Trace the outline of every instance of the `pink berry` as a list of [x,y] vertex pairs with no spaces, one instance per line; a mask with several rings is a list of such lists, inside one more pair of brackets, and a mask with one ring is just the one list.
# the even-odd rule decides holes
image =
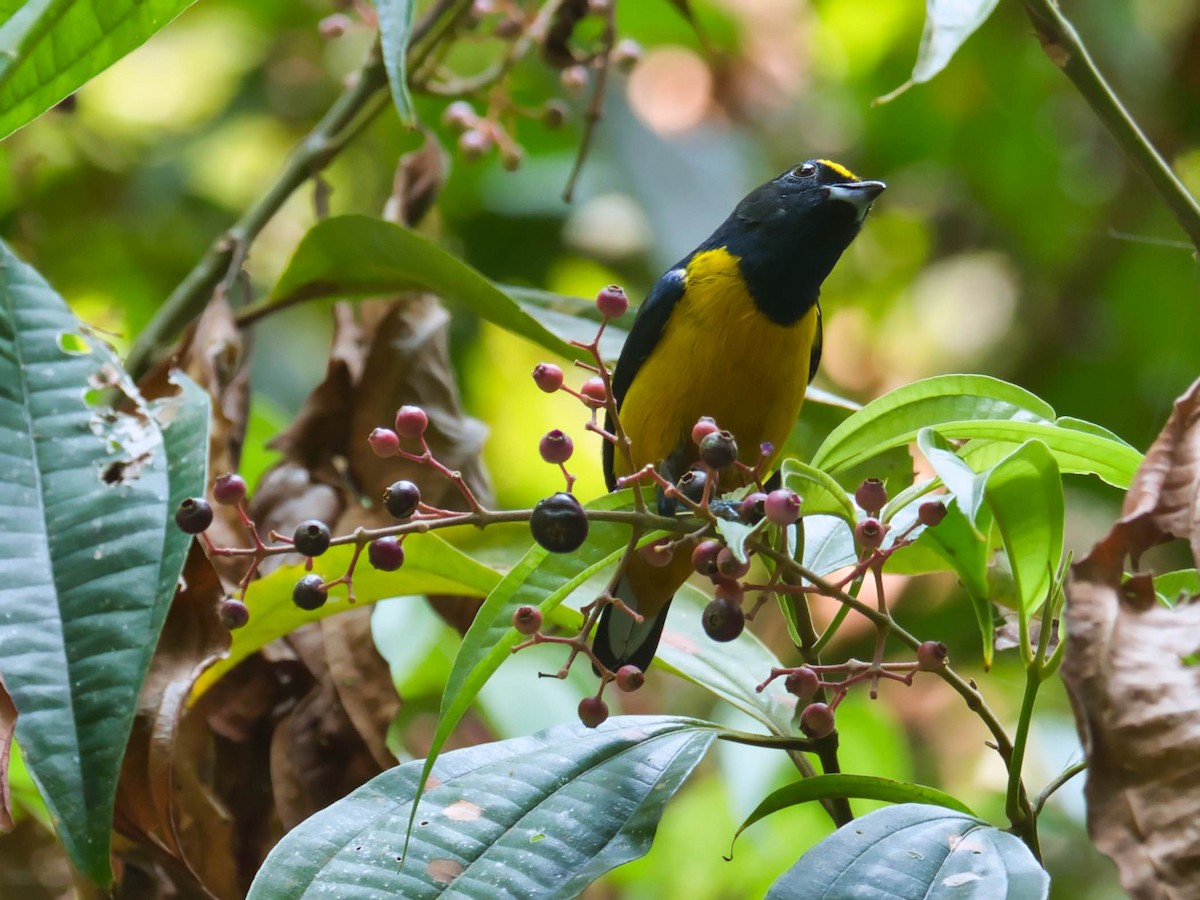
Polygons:
[[692,561],[693,567],[697,573],[708,576],[715,576],[717,572],[717,558],[724,548],[722,544],[715,540],[705,540],[697,545],[692,554]]
[[219,476],[215,481],[213,487],[213,498],[218,504],[227,505],[237,505],[246,497],[247,485],[242,477],[234,473],[227,473]]
[[719,574],[723,577],[729,579],[741,579],[750,571],[750,561],[740,562],[730,549],[726,547],[719,552],[716,559],[716,567]]
[[557,428],[545,434],[539,442],[539,453],[544,461],[551,464],[563,464],[571,458],[573,451],[573,443],[570,437]]
[[599,697],[585,697],[578,705],[578,715],[581,721],[587,728],[595,728],[604,723],[608,717],[609,713],[607,704]]
[[744,602],[744,589],[738,581],[729,579],[722,578],[718,576],[714,591],[715,597],[740,605]]
[[600,313],[606,318],[613,319],[620,318],[628,310],[629,302],[625,291],[620,285],[612,284],[602,289],[598,294],[595,302]]
[[538,608],[530,606],[522,606],[513,613],[513,626],[518,633],[528,636],[535,634],[540,630],[543,622],[543,616]]
[[492,148],[492,139],[485,133],[478,129],[472,128],[461,135],[458,142],[459,149],[465,160],[470,161],[478,160]]
[[877,514],[887,502],[888,494],[883,482],[877,478],[868,478],[862,482],[855,493],[855,499],[860,508],[869,514]]
[[597,376],[587,380],[581,387],[580,392],[587,402],[589,406],[600,407],[606,403],[607,397],[607,392],[603,380]]
[[382,458],[394,456],[400,448],[399,436],[393,430],[385,428],[375,428],[368,437],[368,441],[375,455]]
[[397,411],[395,425],[395,429],[399,436],[404,438],[415,439],[421,438],[428,426],[428,416],[421,407],[410,405],[404,405]]
[[720,430],[717,424],[713,418],[705,416],[700,418],[693,427],[691,433],[692,440],[696,445],[700,445],[704,438]]
[[560,389],[564,380],[563,370],[558,366],[551,363],[539,363],[533,371],[533,378],[538,387],[546,393],[553,393]]
[[871,549],[877,548],[882,545],[887,529],[880,521],[874,518],[866,518],[857,523],[855,529],[855,537],[860,546]]
[[787,691],[802,700],[811,699],[816,693],[820,686],[820,678],[814,670],[807,666],[803,666],[788,674],[785,680],[785,687]]
[[925,641],[917,648],[917,656],[918,668],[922,671],[937,671],[945,666],[948,656],[948,648],[943,642]]
[[627,664],[619,668],[616,673],[616,683],[618,688],[624,692],[632,692],[638,690],[644,683],[645,679],[643,671],[635,665]]
[[825,737],[832,733],[835,727],[835,719],[834,712],[826,703],[811,703],[805,708],[801,715],[800,727],[804,734],[811,738],[817,739]]
[[927,527],[936,527],[945,518],[947,511],[945,504],[940,500],[931,500],[921,504],[918,509],[918,517],[920,522]]
[[801,501],[796,492],[786,488],[781,488],[769,493],[764,502],[764,512],[769,521],[776,525],[785,526],[794,523],[799,516]]
[[460,99],[448,105],[442,116],[442,121],[449,127],[459,131],[464,131],[476,124],[479,117],[469,102]]
[[762,492],[756,491],[746,496],[743,500],[739,510],[741,520],[749,524],[755,524],[764,517],[764,505],[767,495]]
[[322,38],[329,40],[341,37],[352,27],[353,21],[344,14],[336,13],[321,19],[318,23],[318,31]]

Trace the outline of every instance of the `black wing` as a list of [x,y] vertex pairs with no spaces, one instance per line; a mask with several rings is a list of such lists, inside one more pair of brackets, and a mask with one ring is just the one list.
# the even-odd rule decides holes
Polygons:
[[[684,294],[686,283],[686,258],[659,279],[639,309],[619,357],[612,379],[614,398],[619,409],[641,366],[657,346],[672,312]],[[603,465],[606,484],[610,491],[615,489],[615,476],[613,468],[614,445],[604,440],[603,447]],[[610,418],[606,416],[606,428],[611,434],[613,427]]]
[[808,378],[809,384],[815,378],[819,365],[823,348],[823,321],[821,308],[818,301],[816,305],[817,315],[816,327],[810,355]]

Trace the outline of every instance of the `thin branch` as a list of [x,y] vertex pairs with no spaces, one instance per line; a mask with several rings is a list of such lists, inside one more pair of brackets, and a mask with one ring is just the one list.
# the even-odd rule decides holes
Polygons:
[[1125,154],[1136,163],[1168,206],[1196,249],[1200,252],[1200,206],[1157,151],[1099,71],[1079,35],[1060,10],[1056,0],[1023,0],[1024,7],[1049,58],[1070,79],[1117,142]]
[[1051,796],[1074,777],[1087,769],[1088,765],[1086,758],[1068,767],[1045,786],[1035,799],[1033,805],[1034,816],[1040,816],[1043,807]]

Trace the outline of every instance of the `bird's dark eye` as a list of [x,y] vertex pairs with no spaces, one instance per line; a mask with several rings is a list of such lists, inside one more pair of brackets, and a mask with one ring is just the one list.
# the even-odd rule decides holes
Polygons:
[[792,174],[798,177],[804,178],[813,176],[817,170],[816,166],[812,163],[807,162],[791,170]]

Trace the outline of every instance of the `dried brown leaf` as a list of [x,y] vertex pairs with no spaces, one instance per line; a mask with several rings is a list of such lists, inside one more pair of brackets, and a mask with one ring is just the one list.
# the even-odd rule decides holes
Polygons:
[[1062,671],[1088,758],[1088,824],[1093,843],[1118,864],[1123,888],[1134,898],[1200,898],[1200,726],[1200,603],[1188,602],[1169,609],[1157,603],[1150,574],[1124,575],[1124,559],[1172,536],[1189,539],[1199,562],[1196,501],[1200,491],[1200,385],[1199,381],[1177,403],[1172,416],[1148,454],[1128,494],[1122,517],[1084,560],[1073,566],[1066,611],[1067,647]]
[[0,675],[0,832],[10,832],[14,825],[11,813],[11,799],[8,775],[11,747],[17,719],[17,711],[14,703],[6,688],[2,675]]
[[432,207],[441,191],[449,171],[449,157],[431,130],[423,129],[423,142],[421,147],[402,156],[397,166],[393,183],[393,191],[383,213],[383,219],[411,227],[420,222]]

